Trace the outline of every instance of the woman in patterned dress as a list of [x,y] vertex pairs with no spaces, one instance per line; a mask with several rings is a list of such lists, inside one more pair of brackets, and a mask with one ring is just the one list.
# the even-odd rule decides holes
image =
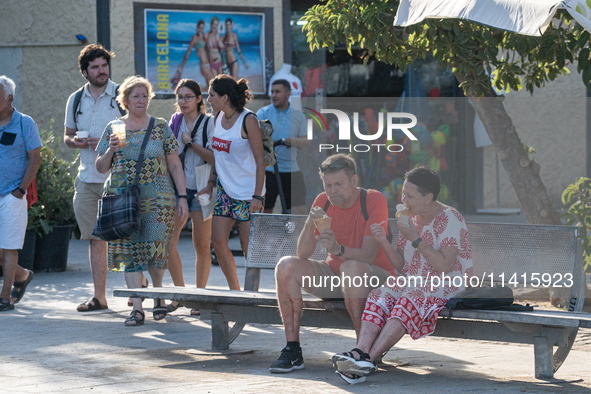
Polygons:
[[[396,249],[387,240],[384,225],[372,224],[372,235],[380,242],[390,261],[402,275],[396,278],[392,277],[380,288],[373,290],[368,297],[362,319],[362,325],[356,348],[351,351],[333,356],[332,361],[333,365],[342,378],[352,385],[364,381],[366,376],[376,371],[375,360],[391,348],[407,333],[415,340],[433,333],[436,325],[438,313],[443,309],[448,300],[465,290],[465,279],[472,276],[472,259],[465,220],[458,211],[437,201],[440,185],[439,177],[430,168],[422,166],[406,173],[402,193],[402,201],[408,210],[410,218],[410,227],[398,222],[399,233]],[[451,279],[441,283],[437,280],[432,281],[433,276],[441,278],[442,273]]]
[[[178,144],[166,120],[156,117],[149,141],[145,150],[145,156],[139,179],[141,228],[128,238],[108,242],[108,262],[110,269],[123,271],[128,288],[140,288],[142,284],[143,272],[147,270],[151,276],[154,287],[161,287],[164,271],[167,267],[170,243],[173,230],[175,210],[175,195],[169,176],[170,172],[179,192],[178,216],[187,216],[188,210],[183,169],[178,154]],[[128,113],[122,120],[126,127],[126,143],[123,149],[119,147],[119,139],[112,131],[112,122],[107,125],[96,149],[99,154],[96,163],[97,170],[102,173],[112,172],[105,183],[105,192],[111,194],[121,194],[133,183],[136,172],[136,166],[143,140],[152,117],[146,111],[150,101],[153,96],[151,85],[145,78],[133,76],[126,79],[120,87],[117,100]],[[126,326],[143,325],[145,318],[140,298],[133,298],[133,309],[130,316],[124,321]],[[154,299],[154,320],[162,320],[166,315],[166,306],[163,300]]]

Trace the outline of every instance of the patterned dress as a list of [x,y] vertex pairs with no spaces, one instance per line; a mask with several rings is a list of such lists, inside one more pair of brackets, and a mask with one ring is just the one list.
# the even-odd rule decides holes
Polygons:
[[[425,226],[418,225],[413,218],[421,241],[438,250],[446,246],[456,247],[458,251],[452,272],[441,273],[431,266],[419,251],[412,246],[412,242],[407,240],[400,232],[397,241],[397,249],[404,251],[404,264],[402,275],[396,278],[390,278],[386,284],[370,293],[367,299],[362,321],[371,322],[382,329],[388,319],[398,318],[406,328],[410,336],[414,339],[433,334],[438,314],[450,298],[464,291],[466,282],[473,274],[472,257],[465,220],[459,212],[452,208],[446,208],[432,222]],[[445,274],[445,280],[441,281],[441,274]]]
[[[145,156],[139,180],[140,200],[141,229],[127,238],[108,242],[108,266],[113,270],[129,272],[146,271],[150,265],[155,269],[167,269],[170,244],[173,230],[175,207],[175,197],[166,161],[167,155],[178,151],[178,144],[165,119],[156,118],[150,139],[145,150]],[[105,183],[105,191],[110,194],[121,194],[133,183],[141,147],[147,129],[133,131],[127,130],[126,145],[123,149],[118,149],[114,155],[110,174]],[[107,151],[112,130],[110,122],[105,129],[95,151],[102,155]]]

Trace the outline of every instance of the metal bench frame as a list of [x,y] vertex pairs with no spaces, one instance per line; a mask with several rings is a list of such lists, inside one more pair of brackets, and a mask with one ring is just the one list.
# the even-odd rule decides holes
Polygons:
[[[474,274],[480,278],[485,272],[487,284],[502,282],[501,274],[505,272],[504,283],[508,282],[513,273],[531,278],[531,273],[547,273],[564,277],[552,283],[565,285],[564,274],[573,274],[567,311],[550,311],[516,312],[481,310],[442,310],[433,335],[443,337],[534,344],[535,377],[541,379],[552,378],[566,358],[574,342],[579,327],[591,327],[591,319],[582,313],[585,290],[585,281],[581,244],[578,238],[578,228],[567,226],[523,225],[488,223],[468,223],[474,266]],[[273,269],[282,256],[295,255],[296,242],[307,216],[252,214],[244,291],[217,290],[188,288],[118,289],[114,291],[114,296],[160,298],[178,301],[184,306],[201,309],[201,320],[211,320],[213,350],[226,350],[241,332],[246,323],[282,324],[275,294],[259,292],[261,269]],[[303,294],[304,304],[301,326],[329,328],[354,328],[343,301],[323,301]],[[318,246],[312,258],[322,259],[326,256]],[[397,233],[396,220],[390,219],[392,229]],[[230,329],[228,322],[235,322]],[[396,244],[396,233],[392,243]]]

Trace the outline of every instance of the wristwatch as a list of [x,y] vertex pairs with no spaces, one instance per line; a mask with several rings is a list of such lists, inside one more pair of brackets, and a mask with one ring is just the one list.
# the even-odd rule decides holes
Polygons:
[[190,148],[191,148],[193,144],[193,143],[194,142],[190,141],[186,144],[185,145]]
[[18,191],[22,194],[26,194],[26,191],[23,189],[19,187],[16,188],[12,191]]
[[420,237],[418,238],[414,241],[413,240],[412,245],[415,249],[418,248],[419,244],[422,240]]
[[335,255],[335,257],[339,257],[343,255],[345,253],[345,249],[344,245],[339,245],[339,253]]

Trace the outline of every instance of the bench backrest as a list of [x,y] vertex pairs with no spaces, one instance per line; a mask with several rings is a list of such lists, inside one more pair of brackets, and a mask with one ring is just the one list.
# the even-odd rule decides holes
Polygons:
[[[578,238],[578,228],[570,226],[529,225],[489,223],[468,223],[469,238],[473,256],[474,274],[490,285],[491,279],[496,283],[503,282],[507,284],[512,278],[523,287],[524,277],[528,288],[532,280],[532,274],[538,274],[541,289],[545,282],[551,286],[564,286],[570,283],[567,274],[572,274],[574,281],[580,280],[576,276],[582,276],[582,255]],[[281,257],[296,254],[297,239],[304,225],[307,216],[297,215],[284,215],[252,214],[251,221],[247,263],[246,268],[273,269]],[[322,251],[319,243],[312,258],[322,260],[327,257]],[[394,234],[393,242],[395,246],[398,233],[395,218],[389,220]]]

